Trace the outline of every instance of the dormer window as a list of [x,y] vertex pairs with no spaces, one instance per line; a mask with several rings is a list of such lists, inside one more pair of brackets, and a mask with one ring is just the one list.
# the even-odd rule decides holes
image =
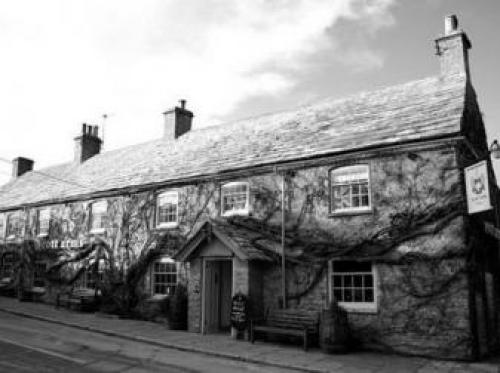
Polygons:
[[107,209],[107,201],[100,201],[92,204],[91,207],[91,220],[90,229],[91,233],[103,233],[106,227]]
[[223,216],[242,215],[248,215],[249,211],[249,186],[248,182],[230,182],[232,183],[224,184],[221,188],[221,212]]
[[331,190],[330,197],[331,213],[335,214],[364,212],[371,211],[370,181],[369,174],[369,169],[368,165],[353,165],[355,166],[342,167],[334,169],[330,171],[330,180]]
[[46,236],[49,234],[50,224],[50,210],[49,208],[45,208],[38,211],[38,236]]
[[157,200],[157,209],[156,213],[157,219],[156,218],[157,223],[156,226],[159,228],[172,228],[178,226],[178,209],[179,195],[178,191],[167,191],[158,195]]

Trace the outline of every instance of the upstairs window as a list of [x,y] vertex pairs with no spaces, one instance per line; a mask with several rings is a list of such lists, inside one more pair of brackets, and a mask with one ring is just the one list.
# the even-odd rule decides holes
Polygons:
[[0,214],[0,239],[1,239],[5,238],[5,216],[4,214]]
[[13,239],[17,237],[21,237],[23,230],[23,221],[21,217],[21,212],[17,211],[19,212],[15,212],[8,215],[7,220],[6,235],[8,239]]
[[151,277],[152,296],[166,296],[174,294],[177,284],[178,277],[177,274],[177,263],[173,259],[169,258],[162,258],[153,262]]
[[342,167],[330,171],[331,199],[331,213],[356,212],[370,211],[371,207],[369,169],[368,165],[356,165],[354,166]]
[[157,227],[174,227],[178,225],[178,205],[179,195],[178,191],[168,191],[162,193],[158,195],[157,200],[157,210],[156,214],[157,218]]
[[370,262],[344,261],[338,261],[334,260],[330,262],[330,273],[331,297],[347,309],[363,309],[372,310],[376,309],[376,297],[375,276],[374,265]]
[[47,209],[42,209],[38,211],[38,235],[41,236],[46,236],[49,234],[50,224],[50,209],[46,208]]
[[221,211],[223,216],[240,215],[244,215],[248,214],[249,210],[249,184],[246,182],[234,182],[223,185],[221,189],[221,204],[222,202]]
[[100,201],[92,204],[91,207],[91,229],[90,229],[92,233],[103,233],[106,227],[107,209],[107,201]]

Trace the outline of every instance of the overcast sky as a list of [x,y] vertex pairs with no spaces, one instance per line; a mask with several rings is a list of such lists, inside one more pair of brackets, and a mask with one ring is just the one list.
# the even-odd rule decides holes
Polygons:
[[[337,97],[438,74],[438,62],[434,52],[433,39],[443,32],[443,17],[457,12],[462,27],[472,40],[471,60],[472,78],[484,116],[490,141],[500,137],[499,73],[500,47],[499,37],[500,1],[494,0],[145,0],[3,0],[0,4],[0,157],[11,159],[19,155],[34,159],[36,169],[72,160],[73,141],[83,122],[101,124],[103,114],[108,114],[104,147],[108,150],[160,137],[162,132],[162,112],[175,105],[179,98],[188,99],[188,107],[195,112],[194,127],[213,125],[243,117],[290,108],[328,96]],[[0,165],[0,183],[9,180],[10,165]],[[500,161],[496,161],[496,170],[500,175]]]

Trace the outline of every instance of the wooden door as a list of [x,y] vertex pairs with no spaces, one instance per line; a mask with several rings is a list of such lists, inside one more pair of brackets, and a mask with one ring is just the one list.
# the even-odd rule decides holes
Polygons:
[[216,261],[209,260],[205,262],[205,332],[210,333],[217,332],[219,329],[220,301],[220,276],[218,262]]
[[232,297],[232,261],[228,260],[223,260],[225,261],[220,261],[220,322],[220,330],[226,331],[230,330],[230,317]]

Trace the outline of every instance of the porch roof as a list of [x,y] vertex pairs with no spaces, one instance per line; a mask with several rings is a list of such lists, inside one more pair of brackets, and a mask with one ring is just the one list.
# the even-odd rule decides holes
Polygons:
[[250,260],[273,261],[277,254],[275,250],[280,249],[275,242],[263,238],[259,233],[240,227],[234,226],[220,219],[210,219],[205,222],[195,231],[184,245],[174,256],[174,260],[185,262],[195,257],[198,250],[204,242],[214,236],[218,239],[241,260],[250,261]]

